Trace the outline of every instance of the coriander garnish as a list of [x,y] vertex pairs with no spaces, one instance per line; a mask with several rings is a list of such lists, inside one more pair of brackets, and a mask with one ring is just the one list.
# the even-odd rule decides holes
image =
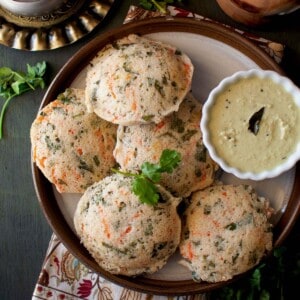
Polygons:
[[39,62],[34,66],[27,64],[27,73],[19,72],[15,71],[10,68],[6,67],[0,67],[0,96],[4,98],[5,100],[1,110],[0,117],[0,140],[3,136],[3,125],[4,115],[7,107],[11,99],[26,92],[30,90],[34,90],[39,87],[44,89],[45,83],[43,77],[45,73],[46,69],[46,64],[43,60],[43,62]]
[[172,173],[174,169],[178,166],[181,160],[181,154],[175,150],[165,149],[162,153],[160,158],[159,163],[155,164],[147,162],[144,162],[141,166],[141,171],[138,173],[125,172],[115,169],[111,169],[116,173],[123,174],[121,175],[134,177],[132,185],[132,190],[135,195],[137,195],[142,203],[153,205],[157,204],[159,197],[157,186],[155,184],[159,182],[161,178],[161,174],[165,172],[168,173]]

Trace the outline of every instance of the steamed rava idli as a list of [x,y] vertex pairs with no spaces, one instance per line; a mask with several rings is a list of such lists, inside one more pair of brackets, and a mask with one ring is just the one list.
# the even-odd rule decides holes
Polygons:
[[131,186],[133,178],[124,176],[119,174],[113,174],[94,184],[86,190],[79,202],[74,217],[74,222],[76,231],[84,245],[99,265],[104,269],[114,274],[119,274],[131,276],[142,274],[151,274],[163,267],[166,263],[168,259],[176,250],[180,241],[181,227],[181,221],[177,213],[177,209],[180,199],[174,197],[162,187],[158,186],[160,197],[159,203],[154,206],[142,203],[137,196],[133,194]]
[[76,193],[83,193],[87,187],[109,174],[116,162],[113,156],[113,151],[115,144],[117,126],[102,119],[93,113],[87,113],[86,107],[84,101],[84,90],[69,88],[41,110],[32,124],[30,133],[32,148],[32,159],[43,173],[56,187],[59,192]]
[[244,185],[216,185],[207,188],[204,190],[193,193],[190,204],[186,210],[183,217],[183,223],[182,240],[179,247],[182,255],[185,259],[184,263],[192,272],[193,278],[198,281],[216,282],[229,280],[235,275],[240,274],[250,269],[259,263],[263,256],[269,252],[272,248],[272,227],[269,221],[271,210],[266,199],[258,196],[252,187]]
[[178,110],[180,104],[191,87],[193,71],[193,66],[188,56],[173,46],[151,39],[132,34],[105,46],[95,57],[90,63],[87,73],[86,80],[86,100],[89,111],[93,111],[101,117],[106,120],[117,124],[128,125],[153,122],[158,123],[167,115]]
[[117,142],[114,151],[114,155],[122,170],[131,170],[138,171],[144,162],[157,163],[160,155],[164,149],[170,148],[178,151],[181,155],[181,164],[170,174],[162,174],[161,184],[176,196],[185,197],[190,195],[193,191],[204,188],[212,184],[215,178],[215,173],[217,166],[212,160],[202,142],[202,134],[200,130],[201,109],[202,107],[201,103],[195,99],[190,92],[185,98],[178,111],[165,118],[158,124],[147,124],[131,126],[119,126],[117,134]]

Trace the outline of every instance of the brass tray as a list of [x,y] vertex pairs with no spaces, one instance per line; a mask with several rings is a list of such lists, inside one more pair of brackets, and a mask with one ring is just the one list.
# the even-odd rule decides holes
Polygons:
[[71,44],[90,33],[94,28],[104,21],[117,0],[66,0],[61,7],[46,15],[36,16],[26,16],[16,15],[0,6],[0,44],[16,49],[33,51],[50,50],[59,48]]

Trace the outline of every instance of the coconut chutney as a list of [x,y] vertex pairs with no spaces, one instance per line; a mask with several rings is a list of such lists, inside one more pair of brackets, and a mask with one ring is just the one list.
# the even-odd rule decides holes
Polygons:
[[281,86],[268,78],[250,77],[248,78],[242,78],[238,81],[227,86],[226,90],[219,93],[215,102],[211,107],[208,128],[212,144],[214,145],[216,153],[229,165],[243,171],[257,173],[266,170],[271,170],[288,158],[291,153],[295,151],[297,144],[300,139],[300,108],[293,99],[292,95]]

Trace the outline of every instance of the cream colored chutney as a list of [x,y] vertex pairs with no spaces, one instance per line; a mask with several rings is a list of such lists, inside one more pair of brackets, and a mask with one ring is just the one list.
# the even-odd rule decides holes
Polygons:
[[270,170],[283,162],[288,157],[290,153],[294,152],[300,139],[300,108],[294,101],[291,95],[282,87],[271,80],[266,78],[251,77],[249,78],[243,78],[227,87],[227,89],[218,95],[215,104],[211,107],[208,128],[210,133],[211,141],[215,148],[216,153],[229,165],[242,171],[257,173],[266,170]]

